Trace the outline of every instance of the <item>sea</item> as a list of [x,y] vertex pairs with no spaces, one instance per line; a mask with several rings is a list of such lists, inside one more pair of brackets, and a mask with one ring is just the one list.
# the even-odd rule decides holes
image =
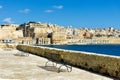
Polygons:
[[98,45],[94,44],[96,45],[91,44],[89,45],[48,45],[44,47],[48,47],[55,48],[69,50],[79,51],[90,52],[98,54],[102,54],[114,56],[120,56],[120,44],[116,44],[112,45],[114,44],[110,45],[111,44],[107,45],[109,44],[105,45],[107,44],[102,45]]

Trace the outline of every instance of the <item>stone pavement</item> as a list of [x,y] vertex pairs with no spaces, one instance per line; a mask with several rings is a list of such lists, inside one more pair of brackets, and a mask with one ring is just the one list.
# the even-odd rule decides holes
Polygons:
[[47,60],[47,59],[37,56],[31,54],[27,57],[28,56],[24,56],[18,55],[18,52],[20,51],[16,50],[6,50],[0,49],[0,80],[113,80],[113,79],[108,77],[102,76],[98,74],[93,73],[80,69],[73,67],[73,68],[72,72],[67,72],[64,66],[62,69],[63,71],[59,73],[56,72],[56,69],[58,68],[46,67],[45,68],[45,63]]

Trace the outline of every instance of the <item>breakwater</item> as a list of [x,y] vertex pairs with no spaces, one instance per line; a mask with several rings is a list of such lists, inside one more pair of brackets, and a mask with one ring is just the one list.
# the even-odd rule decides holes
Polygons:
[[[19,50],[26,51],[31,53],[37,55],[48,58],[51,58],[50,54],[54,57],[51,57],[55,60],[59,61],[63,61],[75,66],[89,70],[93,71],[103,74],[111,75],[109,76],[115,77],[120,79],[120,57],[114,56],[103,55],[91,53],[82,52],[78,51],[72,51],[57,49],[52,48],[40,47],[25,45],[18,45],[17,48]],[[55,56],[58,55],[60,56]]]

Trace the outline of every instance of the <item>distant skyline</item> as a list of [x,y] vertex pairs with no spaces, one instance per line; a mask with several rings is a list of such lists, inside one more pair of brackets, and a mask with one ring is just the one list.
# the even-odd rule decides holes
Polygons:
[[25,22],[31,21],[47,23],[57,24],[63,26],[73,26],[73,28],[83,27],[90,28],[103,28],[112,27],[120,29],[120,0],[0,0],[0,24],[13,23],[17,24],[21,24]]

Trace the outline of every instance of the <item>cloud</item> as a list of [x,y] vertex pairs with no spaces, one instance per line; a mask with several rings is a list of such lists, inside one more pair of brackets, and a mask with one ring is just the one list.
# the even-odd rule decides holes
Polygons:
[[8,17],[8,18],[3,19],[3,22],[8,23],[13,23],[12,18]]
[[4,8],[2,7],[4,6],[0,5],[0,9]]
[[26,14],[30,12],[30,9],[25,9],[23,10],[19,10],[20,13],[22,13]]
[[[55,11],[55,9],[62,9],[64,7],[61,5],[57,5],[59,6],[54,5],[54,7],[53,5],[51,10],[49,9],[44,11],[47,13],[51,13]],[[53,10],[52,11],[52,9],[53,9]]]
[[56,6],[57,5],[53,6],[53,8],[60,9],[64,8],[63,7],[62,5]]
[[52,10],[45,10],[46,13],[50,13],[54,11]]

